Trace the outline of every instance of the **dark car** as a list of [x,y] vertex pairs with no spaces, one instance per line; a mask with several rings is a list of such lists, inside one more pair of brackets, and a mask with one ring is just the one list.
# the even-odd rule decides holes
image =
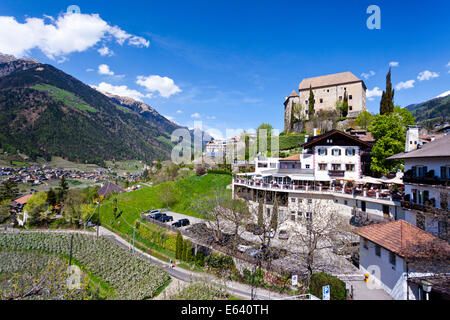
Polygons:
[[163,223],[173,221],[173,217],[171,216],[169,216],[165,214],[159,218],[158,221],[163,222]]
[[152,219],[158,220],[162,219],[160,218],[162,217],[166,215],[167,214],[161,213],[153,213],[152,215],[151,213],[149,217]]
[[185,226],[190,225],[190,223],[188,219],[181,219],[177,221],[172,224],[172,226],[174,226],[178,228]]
[[258,227],[259,226],[253,223],[249,223],[251,224],[247,224],[245,228],[246,230],[246,231],[250,232],[254,232]]
[[255,230],[253,232],[254,235],[262,235],[263,233],[263,229],[261,227],[257,226]]

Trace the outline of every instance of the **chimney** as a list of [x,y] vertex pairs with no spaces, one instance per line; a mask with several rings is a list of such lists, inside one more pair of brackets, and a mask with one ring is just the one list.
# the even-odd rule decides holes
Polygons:
[[409,152],[417,149],[417,148],[419,144],[419,128],[416,126],[408,126],[407,132],[406,135],[405,148],[405,152]]

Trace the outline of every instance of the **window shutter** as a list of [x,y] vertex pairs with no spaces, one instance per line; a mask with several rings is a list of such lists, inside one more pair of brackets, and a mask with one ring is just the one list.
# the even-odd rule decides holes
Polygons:
[[341,154],[341,150],[339,148],[339,157]]
[[327,149],[325,149],[325,155],[327,155]]

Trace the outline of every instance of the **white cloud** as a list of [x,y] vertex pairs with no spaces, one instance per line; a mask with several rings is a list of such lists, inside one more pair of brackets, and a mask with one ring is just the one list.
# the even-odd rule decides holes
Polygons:
[[87,72],[91,72],[95,71],[95,70],[91,68],[87,68],[86,71]]
[[445,66],[449,68],[450,68],[450,62],[448,62],[449,63]]
[[173,95],[182,91],[174,82],[173,80],[167,77],[161,77],[157,75],[152,75],[147,77],[145,76],[138,76],[136,83],[144,87],[151,92],[159,92],[160,95],[165,98],[168,98]]
[[193,118],[197,119],[201,118],[201,115],[198,113],[193,113],[195,114],[191,114],[191,118]]
[[125,85],[119,86],[115,86],[108,83],[102,82],[97,86],[91,86],[93,87],[99,91],[108,93],[120,96],[133,98],[134,99],[140,101],[144,96],[143,94],[136,90],[130,89]]
[[375,87],[371,90],[367,90],[366,95],[366,97],[371,101],[375,99],[372,97],[382,96],[382,91],[378,88],[380,87]]
[[98,66],[98,73],[102,75],[108,75],[113,76],[114,74],[114,72],[110,70],[110,68],[109,66],[105,64],[102,64]]
[[413,88],[414,86],[415,80],[409,80],[407,81],[398,83],[395,88],[396,90],[400,90],[404,89]]
[[178,114],[182,114],[183,113],[182,110],[177,110],[176,113]]
[[39,18],[26,18],[24,23],[18,22],[14,17],[6,16],[0,16],[0,52],[17,56],[22,57],[28,54],[31,49],[40,49],[48,58],[53,59],[75,52],[82,52],[94,46],[101,41],[107,41],[113,38],[122,45],[128,40],[128,45],[142,47],[147,47],[151,44],[144,38],[129,34],[117,26],[111,26],[97,14],[81,14],[63,13],[55,19]]
[[450,90],[448,91],[447,91],[437,96],[436,98],[444,97],[448,95],[450,95]]
[[439,77],[439,73],[428,71],[430,70],[426,70],[424,71],[419,73],[419,74],[417,78],[420,82],[421,81],[429,80],[433,78]]
[[362,73],[361,76],[362,77],[366,80],[367,80],[371,77],[375,75],[375,72],[371,70],[372,71],[370,71],[367,73]]
[[392,67],[398,67],[399,66],[399,62],[398,62],[393,61],[389,63],[389,66]]
[[101,56],[107,56],[109,57],[114,55],[114,52],[106,46],[103,47],[97,50]]

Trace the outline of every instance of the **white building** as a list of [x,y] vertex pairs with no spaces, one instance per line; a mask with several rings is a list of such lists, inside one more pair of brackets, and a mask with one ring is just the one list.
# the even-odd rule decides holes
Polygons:
[[422,145],[418,141],[418,128],[412,127],[408,131],[405,149],[410,151],[387,158],[393,160],[404,159],[405,173],[403,179],[405,186],[405,198],[401,205],[404,209],[404,219],[416,226],[444,239],[448,239],[448,226],[450,186],[450,135],[445,136],[437,140],[432,141]]
[[426,257],[426,247],[431,244],[438,245],[444,250],[449,251],[450,247],[447,243],[414,226],[403,220],[398,221],[375,224],[358,228],[354,232],[360,236],[360,256],[359,260],[360,270],[364,272],[368,278],[368,286],[373,288],[380,287],[397,300],[425,300],[425,295],[421,284],[423,280],[432,279],[436,280],[440,279],[445,283],[440,283],[441,291],[437,285],[430,295],[434,299],[449,299],[448,290],[448,277],[450,269],[448,263],[438,263]]
[[257,204],[259,199],[263,198],[267,209],[271,210],[276,196],[280,210],[280,219],[301,220],[307,209],[302,205],[317,202],[326,202],[329,206],[350,219],[354,215],[364,216],[372,220],[383,221],[397,217],[400,206],[400,198],[385,189],[363,188],[364,184],[376,183],[381,186],[377,179],[371,180],[361,174],[367,170],[370,154],[371,144],[337,130],[333,130],[324,134],[313,137],[303,145],[303,153],[291,157],[277,159],[271,158],[263,159],[255,158],[255,172],[239,175],[233,182],[233,195],[248,200],[251,205]]

